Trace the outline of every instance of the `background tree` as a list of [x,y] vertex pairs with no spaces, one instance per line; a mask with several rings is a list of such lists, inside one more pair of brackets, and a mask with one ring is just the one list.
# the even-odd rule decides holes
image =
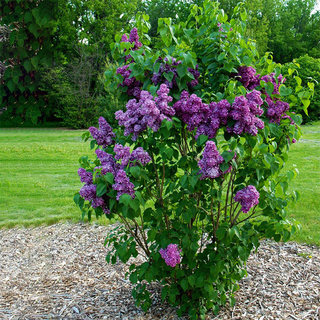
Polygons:
[[50,116],[50,110],[47,106],[44,94],[39,88],[40,79],[38,71],[40,67],[51,65],[53,60],[53,54],[51,38],[54,32],[56,25],[54,18],[56,13],[55,0],[41,1],[42,0],[33,1],[11,1],[5,0],[0,3],[0,22],[2,26],[2,35],[0,43],[0,56],[4,65],[3,70],[3,76],[0,82],[0,102],[2,109],[6,111],[2,115],[0,123],[10,121],[14,124],[18,124],[25,121],[35,124],[40,117],[44,118]]

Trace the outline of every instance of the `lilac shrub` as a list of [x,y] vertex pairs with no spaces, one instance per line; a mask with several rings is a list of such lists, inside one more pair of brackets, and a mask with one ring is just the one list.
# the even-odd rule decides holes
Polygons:
[[[160,19],[159,26],[163,46],[162,50],[153,50],[141,44],[137,29],[133,29],[129,36],[120,36],[113,47],[114,58],[119,62],[118,74],[114,74],[113,81],[123,93],[126,108],[114,113],[119,126],[112,128],[103,117],[99,119],[99,128],[90,127],[84,138],[91,139],[91,148],[95,150],[95,160],[81,157],[78,173],[83,186],[74,198],[83,213],[119,220],[122,224],[109,233],[105,243],[110,248],[107,258],[107,262],[116,263],[120,260],[125,263],[140,254],[139,263],[132,260],[127,276],[134,285],[132,293],[138,305],[146,311],[152,302],[146,283],[156,282],[162,290],[162,298],[177,308],[178,315],[188,314],[193,319],[203,318],[210,309],[217,313],[222,305],[235,303],[234,293],[238,288],[238,282],[246,273],[246,262],[252,251],[258,249],[260,239],[269,238],[279,241],[288,241],[296,226],[288,220],[286,205],[296,198],[296,193],[289,192],[289,181],[296,175],[295,171],[283,172],[290,145],[299,139],[301,116],[290,112],[292,90],[286,86],[276,64],[268,63],[268,69],[274,66],[276,70],[258,74],[254,67],[264,64],[254,54],[254,46],[242,36],[244,23],[236,19],[227,22],[215,2],[206,0],[203,8],[194,7],[185,25],[172,26],[169,19]],[[235,8],[236,15],[244,16],[240,6]],[[136,90],[137,94],[127,94],[130,88]],[[239,69],[239,76],[234,75]]]

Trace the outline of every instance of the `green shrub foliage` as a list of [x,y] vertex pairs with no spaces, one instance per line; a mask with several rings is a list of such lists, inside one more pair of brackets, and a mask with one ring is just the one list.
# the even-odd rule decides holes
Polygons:
[[288,241],[296,226],[288,220],[286,209],[288,202],[297,198],[298,194],[288,190],[290,181],[296,176],[295,170],[283,171],[290,145],[300,138],[301,115],[290,112],[290,104],[303,103],[293,89],[286,85],[278,64],[274,64],[269,54],[258,61],[254,44],[244,38],[246,13],[240,5],[235,8],[234,18],[229,22],[217,3],[208,0],[203,2],[203,7],[193,6],[188,19],[174,26],[169,18],[159,19],[158,30],[163,43],[157,50],[148,48],[148,38],[144,35],[148,30],[147,16],[138,19],[138,30],[134,28],[129,35],[118,36],[112,48],[114,57],[119,63],[118,70],[107,72],[108,80],[127,102],[126,109],[114,113],[119,125],[113,130],[103,117],[99,118],[99,128],[91,127],[83,137],[86,141],[92,137],[90,144],[98,158],[91,160],[85,156],[80,159],[79,175],[84,185],[74,198],[84,215],[104,215],[109,219],[116,217],[123,223],[109,234],[104,243],[112,249],[107,256],[107,262],[116,263],[119,259],[124,263],[141,253],[145,261],[139,264],[132,263],[128,273],[129,279],[135,286],[132,293],[138,305],[145,309],[152,305],[146,282],[158,282],[162,289],[162,299],[177,307],[178,315],[188,313],[192,319],[204,318],[205,314],[212,309],[217,313],[222,305],[235,303],[234,293],[238,288],[238,281],[247,274],[245,265],[250,253],[258,248],[260,239],[271,238],[277,241]]
[[55,21],[52,19],[55,14],[55,1],[23,1],[19,0],[13,1],[3,0],[0,5],[0,19],[2,32],[2,36],[0,40],[0,56],[5,68],[3,76],[0,80],[0,105],[5,111],[2,116],[1,122],[10,121],[17,125],[25,121],[33,124],[37,122],[40,115],[44,118],[49,116],[50,111],[47,107],[47,103],[44,97],[44,93],[39,88],[40,75],[38,71],[40,67],[48,66],[52,64],[53,54],[51,36],[55,29]]
[[[288,84],[292,86],[297,86],[298,94],[303,95],[307,95],[302,88],[302,84],[306,85],[314,92],[314,96],[308,108],[308,114],[302,113],[304,123],[311,121],[320,119],[320,60],[306,55],[299,58],[293,60],[293,62],[284,65],[284,72],[287,74],[294,75],[288,79]],[[293,110],[298,112],[302,112],[301,107],[297,106],[296,108],[294,105]]]

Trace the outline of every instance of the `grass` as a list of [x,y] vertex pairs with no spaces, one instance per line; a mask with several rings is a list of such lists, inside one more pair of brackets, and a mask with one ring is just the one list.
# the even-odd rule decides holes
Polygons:
[[[0,175],[0,227],[27,226],[31,225],[50,224],[65,220],[80,221],[80,212],[73,202],[73,195],[81,186],[77,173],[79,157],[90,153],[88,144],[81,142],[80,138],[83,131],[79,130],[75,131],[59,129],[0,129],[0,164],[1,168]],[[302,224],[302,231],[295,235],[293,240],[304,243],[320,245],[320,164],[319,160],[320,138],[320,122],[303,127],[303,136],[299,143],[293,145],[287,165],[288,169],[295,166],[301,171],[291,187],[300,191],[301,197],[298,203],[289,206],[290,217],[295,219]]]
[[79,188],[81,184],[77,175],[78,160],[81,155],[88,154],[88,145],[80,141],[82,131],[75,131],[59,129],[29,129],[0,129],[0,146],[1,150],[0,159],[0,227],[11,227],[17,225],[30,225],[51,224],[67,220],[78,221],[80,216],[79,210],[72,201],[73,195]]
[[302,230],[293,237],[292,240],[309,244],[315,244],[320,246],[320,121],[312,124],[303,126],[302,130],[303,134],[299,142],[293,145],[289,154],[289,160],[287,164],[287,168],[290,169],[295,167],[298,168],[300,174],[298,176],[293,182],[291,189],[299,191],[300,195],[300,198],[298,202],[289,206],[289,216],[295,219],[301,224]]

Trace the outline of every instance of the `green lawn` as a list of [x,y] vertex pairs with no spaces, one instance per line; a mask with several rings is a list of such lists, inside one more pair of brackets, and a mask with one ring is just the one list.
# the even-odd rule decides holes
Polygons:
[[289,154],[289,160],[287,164],[287,169],[295,167],[298,168],[300,174],[294,181],[291,188],[300,192],[300,200],[296,204],[291,204],[289,208],[290,216],[301,223],[302,229],[300,233],[296,234],[293,240],[310,244],[316,244],[320,247],[320,121],[311,125],[302,126],[303,134],[299,142],[293,145]]
[[[0,227],[6,226],[50,224],[64,220],[80,221],[80,212],[73,202],[73,195],[81,186],[77,173],[79,157],[90,153],[88,144],[81,142],[80,138],[83,131],[75,131],[59,129],[0,129],[0,168]],[[291,169],[294,165],[299,169],[300,174],[292,187],[300,191],[301,197],[298,203],[290,206],[290,215],[302,224],[302,231],[295,236],[294,240],[307,243],[320,245],[320,163],[319,159],[320,153],[320,122],[303,127],[303,136],[299,143],[292,146],[287,167]]]
[[81,185],[77,174],[78,160],[81,155],[88,154],[88,145],[80,141],[82,131],[75,131],[59,129],[0,129],[0,146],[1,150],[0,157],[0,226],[29,225],[50,224],[67,219],[78,221],[80,216],[79,210],[72,201],[73,195]]

